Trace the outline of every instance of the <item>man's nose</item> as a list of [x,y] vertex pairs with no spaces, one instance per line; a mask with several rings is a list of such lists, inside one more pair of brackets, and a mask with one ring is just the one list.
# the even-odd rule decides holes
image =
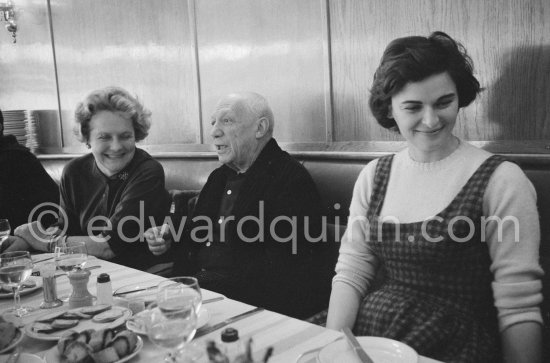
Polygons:
[[210,134],[212,138],[216,138],[222,136],[223,133],[219,127],[217,122],[215,122],[212,126]]
[[437,113],[433,108],[429,107],[427,107],[423,115],[422,123],[431,128],[439,124],[439,117]]

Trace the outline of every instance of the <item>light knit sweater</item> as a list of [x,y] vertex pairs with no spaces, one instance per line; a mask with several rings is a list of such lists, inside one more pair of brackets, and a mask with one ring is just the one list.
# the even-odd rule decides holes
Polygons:
[[[528,321],[542,322],[539,305],[542,301],[542,287],[541,278],[543,271],[539,264],[539,248],[540,234],[538,213],[536,207],[536,193],[532,184],[518,166],[509,162],[503,162],[495,171],[489,181],[483,200],[483,216],[514,217],[519,221],[517,225],[511,222],[488,222],[485,236],[492,262],[490,269],[494,276],[492,286],[501,331],[516,323]],[[491,154],[462,141],[458,148],[449,156],[436,162],[422,163],[412,160],[406,148],[394,156],[386,194],[380,216],[396,218],[401,223],[419,222],[434,216],[448,206],[475,171]],[[365,166],[356,182],[350,207],[350,220],[342,241],[333,284],[344,283],[353,287],[361,297],[365,297],[378,265],[378,260],[369,250],[365,241],[365,222],[359,220],[366,215],[371,195],[377,159]],[[498,223],[502,227],[501,237],[498,232]]]

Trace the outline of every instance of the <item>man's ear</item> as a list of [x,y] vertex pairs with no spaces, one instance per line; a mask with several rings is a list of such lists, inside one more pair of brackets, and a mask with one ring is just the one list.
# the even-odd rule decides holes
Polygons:
[[269,129],[269,120],[265,117],[263,117],[258,120],[256,134],[256,138],[261,138],[266,135]]

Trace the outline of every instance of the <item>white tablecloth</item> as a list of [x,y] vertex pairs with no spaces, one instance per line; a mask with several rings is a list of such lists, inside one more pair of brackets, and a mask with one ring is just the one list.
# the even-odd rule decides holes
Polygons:
[[[230,325],[238,330],[242,340],[247,341],[249,337],[253,338],[254,355],[257,359],[261,358],[268,347],[274,347],[274,353],[269,363],[284,363],[295,362],[299,355],[308,350],[324,346],[343,334],[325,328],[269,311],[264,311]],[[90,257],[87,267],[97,265],[102,267],[92,270],[88,287],[89,291],[95,295],[95,283],[97,276],[101,273],[108,273],[111,278],[113,290],[128,284],[152,285],[164,280],[164,278],[141,271]],[[250,310],[252,306],[233,300],[225,298],[222,300],[204,305],[210,316],[209,324],[215,324],[235,315]],[[161,362],[165,351],[153,345],[144,336],[144,346],[141,352],[129,362]],[[25,337],[20,345],[21,351],[43,356],[46,351],[53,347],[55,343]],[[35,292],[21,298],[23,304],[37,307],[43,299],[43,294],[41,288]],[[57,286],[58,296],[69,295],[71,290],[68,278],[64,277],[57,278]],[[219,337],[219,330],[195,340],[200,344]],[[38,309],[19,323],[28,323],[39,315],[51,311]],[[4,311],[12,306],[14,299],[1,299],[0,304],[0,311]],[[211,291],[203,290],[203,299],[208,299],[220,295]],[[436,363],[437,361],[420,356],[419,363]],[[43,260],[48,255],[36,255],[35,260]],[[66,305],[60,309],[67,309]]]

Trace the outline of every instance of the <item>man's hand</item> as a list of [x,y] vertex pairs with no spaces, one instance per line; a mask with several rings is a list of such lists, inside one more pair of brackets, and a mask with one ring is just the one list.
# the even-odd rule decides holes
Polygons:
[[168,224],[163,225],[150,228],[146,232],[145,230],[144,236],[147,241],[150,251],[156,256],[162,255],[170,249],[172,244],[172,239],[168,231]]

